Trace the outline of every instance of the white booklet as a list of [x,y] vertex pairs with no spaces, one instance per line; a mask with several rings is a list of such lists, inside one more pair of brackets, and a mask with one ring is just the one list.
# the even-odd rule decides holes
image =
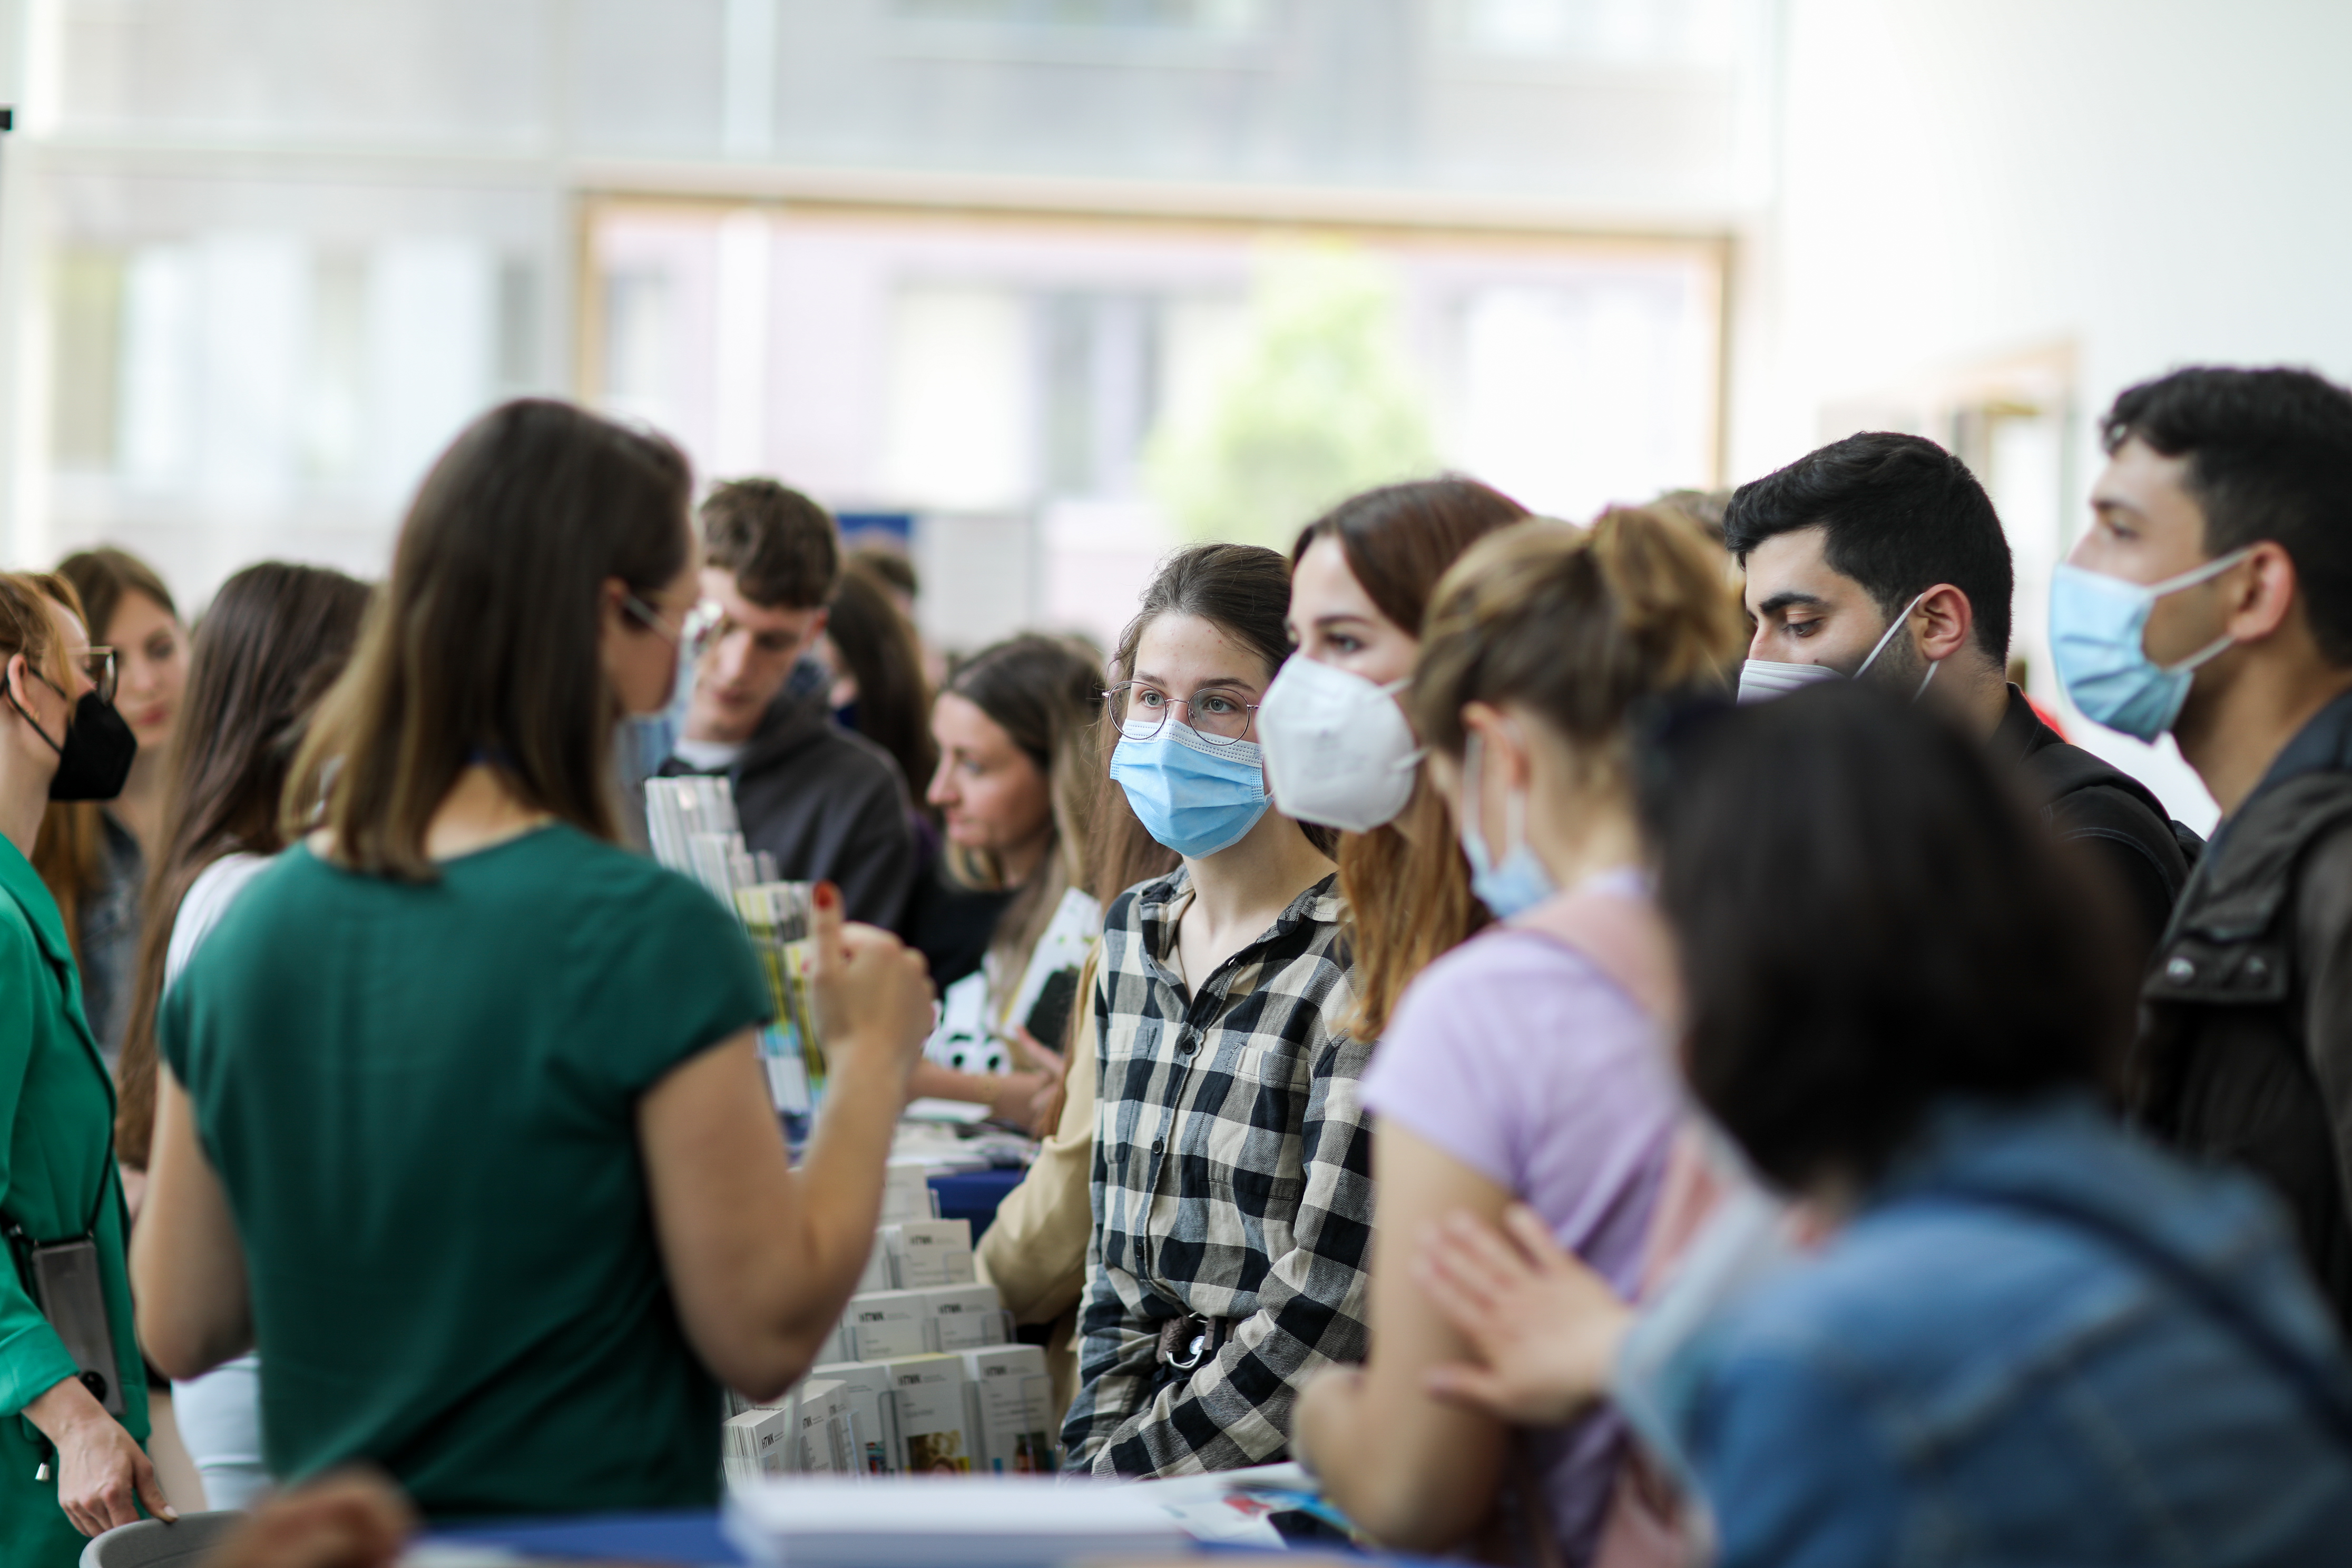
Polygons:
[[982,1477],[949,1484],[915,1478],[877,1478],[864,1482],[812,1477],[738,1485],[731,1489],[721,1518],[725,1532],[752,1563],[773,1568],[1024,1568],[1042,1563],[1185,1552],[1190,1542],[1165,1508],[1141,1489],[1116,1482]]

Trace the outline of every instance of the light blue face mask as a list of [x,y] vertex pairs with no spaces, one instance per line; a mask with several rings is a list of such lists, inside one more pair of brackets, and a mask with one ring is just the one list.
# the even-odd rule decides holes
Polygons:
[[1234,845],[1249,833],[1269,808],[1259,744],[1245,741],[1219,745],[1203,739],[1189,725],[1171,718],[1149,739],[1121,738],[1114,751],[1108,776],[1119,783],[1139,819],[1156,841],[1189,859],[1205,858]]
[[2170,730],[2187,699],[2195,670],[2227,648],[2234,639],[2225,634],[2175,664],[2158,665],[2147,657],[2144,630],[2158,599],[2212,579],[2248,556],[2251,547],[2228,553],[2191,571],[2151,584],[2141,584],[2063,563],[2055,569],[2051,589],[2050,628],[2053,662],[2069,698],[2087,719],[2147,742]]
[[697,664],[681,655],[677,658],[671,695],[663,708],[652,713],[628,715],[621,728],[627,749],[622,760],[624,768],[634,768],[635,783],[656,775],[663,763],[672,755],[682,732],[697,682]]
[[1479,823],[1483,752],[1482,738],[1474,731],[1468,737],[1464,767],[1461,844],[1471,868],[1471,890],[1498,920],[1506,921],[1550,899],[1557,890],[1551,877],[1523,837],[1525,801],[1523,793],[1513,792],[1507,805],[1507,838],[1512,847],[1506,850],[1499,865],[1493,861]]

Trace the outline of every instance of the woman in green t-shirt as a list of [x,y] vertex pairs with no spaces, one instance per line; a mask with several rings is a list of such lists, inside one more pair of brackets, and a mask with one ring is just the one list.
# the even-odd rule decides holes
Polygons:
[[424,481],[350,668],[322,703],[287,785],[291,848],[241,893],[163,1001],[150,1196],[132,1257],[142,1343],[173,1377],[195,1374],[258,1343],[267,1467],[282,1482],[361,1459],[384,1468],[436,1518],[709,1506],[719,1491],[719,1379],[754,1396],[774,1395],[806,1368],[854,1289],[872,1238],[895,1117],[931,1012],[921,960],[882,931],[843,924],[838,894],[819,889],[814,982],[833,1074],[803,1171],[792,1173],[753,1047],[768,992],[734,918],[702,889],[616,846],[607,761],[617,718],[661,709],[693,647],[697,579],[687,463],[671,445],[552,401],[495,409],[463,434]]

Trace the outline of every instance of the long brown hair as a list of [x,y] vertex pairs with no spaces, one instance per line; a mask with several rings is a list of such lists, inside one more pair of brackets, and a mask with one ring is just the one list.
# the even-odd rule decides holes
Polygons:
[[523,804],[609,842],[618,833],[608,772],[618,703],[603,669],[603,583],[616,578],[642,597],[667,585],[689,562],[688,460],[663,437],[630,430],[566,403],[529,398],[499,406],[467,427],[429,471],[400,531],[389,581],[372,605],[349,668],[325,698],[293,767],[280,811],[289,836],[322,825],[338,860],[366,873],[425,882],[437,875],[424,846],[427,825],[466,766],[486,761]]
[[[943,690],[970,701],[1000,728],[1036,769],[1047,785],[1052,838],[1044,859],[1000,916],[990,950],[1016,963],[1025,962],[1068,888],[1087,886],[1090,836],[1097,795],[1108,788],[1101,753],[1101,672],[1097,658],[1068,639],[1031,633],[991,646],[959,666]],[[1006,885],[1003,865],[993,851],[970,849],[950,843],[941,857],[950,878],[965,888],[1001,889]]]
[[[1367,833],[1341,835],[1337,857],[1356,964],[1357,1010],[1348,1027],[1360,1039],[1378,1039],[1404,988],[1431,962],[1489,923],[1489,916],[1470,892],[1469,875],[1449,811],[1424,775],[1397,818]],[[1348,499],[1302,531],[1290,555],[1292,573],[1318,539],[1336,539],[1350,573],[1384,617],[1418,638],[1432,590],[1456,559],[1478,539],[1529,515],[1517,501],[1474,479],[1449,477],[1377,488]]]
[[205,869],[229,853],[275,855],[289,842],[278,810],[286,779],[309,714],[346,666],[367,606],[367,585],[335,570],[271,562],[246,568],[224,583],[194,633],[181,725],[168,758],[160,856],[146,878],[143,924],[118,1073],[117,1150],[124,1164],[145,1169],[152,1127],[156,1073],[155,1017],[163,989],[171,935],[186,892]]
[[917,636],[875,570],[854,557],[844,570],[831,605],[825,634],[856,684],[855,729],[897,760],[918,809],[932,815],[923,798],[940,756],[929,725],[930,698]]

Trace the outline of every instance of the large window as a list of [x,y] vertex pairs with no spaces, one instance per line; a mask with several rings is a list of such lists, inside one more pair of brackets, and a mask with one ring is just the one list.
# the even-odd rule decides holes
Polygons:
[[1454,467],[1491,479],[1538,510],[1580,520],[1604,505],[1717,479],[1721,255],[1711,242],[1614,242],[1568,236],[1363,229],[1274,230],[1244,224],[996,216],[800,205],[761,207],[613,199],[593,209],[581,333],[591,397],[677,434],[707,474],[774,471],[842,510],[917,515],[917,546],[943,591],[927,609],[934,636],[968,645],[1031,622],[1114,634],[1151,563],[1182,538],[1218,534],[1283,545],[1316,509],[1362,485]]

